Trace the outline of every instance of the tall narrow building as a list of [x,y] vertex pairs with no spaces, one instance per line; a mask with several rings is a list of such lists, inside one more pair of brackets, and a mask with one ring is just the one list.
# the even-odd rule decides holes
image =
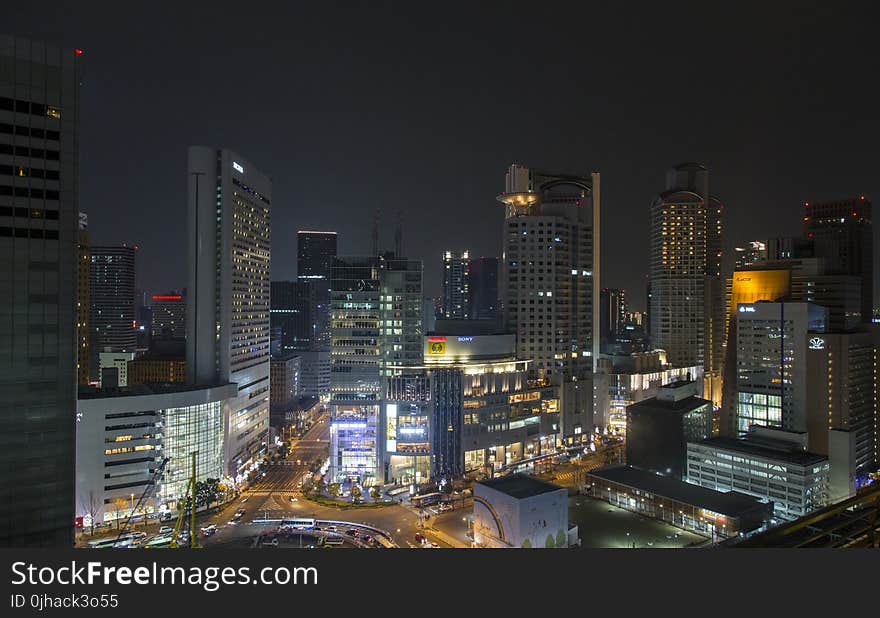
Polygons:
[[[311,283],[314,288],[315,297],[307,311],[311,314],[315,326],[314,341],[309,350],[329,348],[330,336],[329,324],[330,308],[330,280],[332,263],[337,254],[337,233],[330,231],[297,231],[297,266],[298,280],[304,284]],[[305,288],[300,288],[300,295],[306,292]]]
[[5,471],[0,480],[0,546],[34,546],[71,547],[73,542],[75,478],[74,474],[77,372],[77,287],[79,104],[82,52],[28,39],[0,35],[0,260],[4,266],[0,270],[0,368],[0,466]]
[[495,257],[480,257],[470,259],[469,270],[470,318],[477,320],[495,320],[500,318],[500,308],[498,282],[499,266],[499,260]]
[[593,388],[591,380],[599,350],[599,339],[595,330],[598,322],[600,175],[580,176],[541,172],[514,164],[507,171],[505,191],[497,198],[505,207],[503,243],[503,312],[508,329],[516,334],[518,359],[534,359],[533,372],[535,380],[559,385],[561,397],[560,434],[569,441],[580,435],[590,433],[593,427]]
[[270,376],[270,221],[272,180],[234,151],[193,145],[188,151],[188,215],[189,273],[187,289],[187,377],[190,384],[234,383],[238,385],[238,396],[224,403],[224,457],[226,474],[237,480],[242,479],[267,449],[269,418]]
[[91,298],[90,319],[91,338],[90,345],[90,374],[93,381],[99,378],[99,366],[98,359],[101,352],[134,352],[137,346],[135,302],[136,247],[124,246],[92,246],[90,252],[91,261],[90,278],[90,294]]
[[723,350],[724,322],[723,285],[721,274],[722,201],[709,193],[709,170],[699,163],[683,163],[668,171],[666,189],[656,197],[650,209],[650,330],[653,346],[666,351],[668,363],[675,367],[703,365],[706,383],[703,396],[720,406],[720,380]]
[[469,270],[470,260],[468,251],[459,252],[445,251],[443,255],[443,317],[447,319],[468,319],[470,315],[470,279]]
[[91,300],[90,284],[91,266],[91,254],[90,239],[87,214],[79,212],[78,219],[77,314],[77,365],[78,385],[89,385],[90,373],[90,322]]
[[855,198],[824,202],[807,202],[804,206],[804,233],[812,243],[814,256],[825,260],[827,275],[853,275],[860,277],[861,287],[861,322],[865,323],[870,322],[873,316],[873,303],[874,299],[872,207],[871,201],[862,196]]

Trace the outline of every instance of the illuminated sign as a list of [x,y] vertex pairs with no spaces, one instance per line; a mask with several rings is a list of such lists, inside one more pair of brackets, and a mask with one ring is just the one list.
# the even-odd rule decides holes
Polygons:
[[458,339],[459,342],[469,342],[473,341],[474,337],[472,336],[459,336]]
[[153,295],[152,298],[155,301],[178,301],[182,300],[182,296],[178,295]]
[[429,345],[428,349],[429,355],[442,355],[446,354],[446,341],[433,340],[429,339]]
[[814,337],[809,340],[809,348],[812,350],[823,350],[825,347],[825,340],[818,337]]
[[237,171],[241,173],[244,173],[244,168],[239,163],[235,162],[233,162],[232,167]]
[[756,311],[756,310],[753,306],[749,306],[741,305],[739,308],[739,312],[743,313],[746,312],[752,313]]

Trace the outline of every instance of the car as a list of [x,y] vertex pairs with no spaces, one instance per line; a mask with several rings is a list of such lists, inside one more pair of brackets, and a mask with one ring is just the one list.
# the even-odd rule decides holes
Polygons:
[[450,503],[442,503],[439,507],[439,512],[444,513],[442,512],[446,512],[454,510],[454,506]]
[[264,541],[260,544],[263,546],[267,546],[276,547],[280,544],[277,538],[274,538],[270,541]]
[[158,534],[161,535],[169,534],[173,532],[172,528],[168,526],[161,526],[159,530]]
[[298,499],[296,497],[292,496],[291,495],[290,500],[289,498],[290,502],[298,502]]
[[337,532],[338,528],[336,527],[338,526],[332,525],[325,528],[327,531],[336,532]]
[[420,544],[420,545],[425,543],[426,542],[426,538],[421,534],[420,533],[416,533],[414,537],[416,543]]
[[233,526],[238,524],[238,520],[237,522],[235,519],[228,521],[228,525],[232,525]]
[[348,529],[346,532],[347,535],[357,538],[359,534],[357,530],[355,529]]
[[246,503],[250,497],[246,496],[241,500],[241,503]]

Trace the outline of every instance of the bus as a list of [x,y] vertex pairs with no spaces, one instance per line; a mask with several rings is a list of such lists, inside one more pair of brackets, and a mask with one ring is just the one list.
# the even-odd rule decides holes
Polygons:
[[290,529],[311,530],[315,528],[315,519],[311,518],[283,518],[280,527],[283,529]]
[[415,507],[422,507],[437,503],[441,501],[442,495],[439,491],[431,493],[413,496],[411,499],[411,504]]
[[341,546],[343,543],[343,539],[340,537],[328,537],[324,539],[323,544],[324,547],[331,546]]
[[151,539],[143,546],[146,548],[162,548],[170,546],[170,545],[173,540],[173,535],[166,535],[162,536],[158,536]]
[[135,542],[147,536],[142,532],[137,532],[133,533],[126,533],[121,535],[89,541],[89,549],[109,548],[113,547],[120,548],[130,547]]

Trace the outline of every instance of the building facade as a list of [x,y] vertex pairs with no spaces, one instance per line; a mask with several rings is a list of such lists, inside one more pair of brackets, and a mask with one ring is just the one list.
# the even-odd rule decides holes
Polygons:
[[468,251],[459,252],[445,251],[443,257],[443,317],[449,319],[464,319],[470,317],[470,260]]
[[724,324],[723,292],[721,274],[723,203],[709,192],[709,170],[698,163],[684,163],[668,171],[666,189],[656,197],[650,208],[650,331],[653,347],[665,350],[670,364],[681,367],[702,364],[707,385],[705,397],[720,405]]
[[112,352],[137,351],[137,340],[135,302],[136,246],[91,246],[90,290],[91,296],[90,318],[91,334],[90,348],[92,380],[97,380],[99,376],[99,353],[104,352]]
[[187,371],[189,384],[229,382],[239,385],[238,396],[226,402],[224,409],[225,431],[225,472],[237,482],[254,469],[268,445],[270,382],[270,224],[272,181],[242,156],[227,149],[193,146],[188,149],[188,194],[189,278],[187,288]]
[[563,437],[571,442],[589,434],[593,427],[594,405],[592,376],[599,351],[599,340],[596,330],[599,319],[599,254],[600,178],[598,172],[586,177],[542,172],[513,164],[507,172],[505,190],[497,199],[505,206],[502,273],[503,313],[506,326],[516,337],[518,358],[533,359],[534,376],[551,381],[559,387],[561,398],[560,426]]
[[498,285],[499,271],[499,260],[495,257],[470,258],[469,269],[470,318],[476,320],[498,320],[501,316]]
[[332,263],[337,254],[337,233],[329,231],[297,231],[297,278],[301,283],[309,282],[313,283],[314,297],[309,297],[308,311],[311,315],[314,326],[312,347],[319,346],[324,349],[329,348],[330,338],[329,324],[330,316],[330,279]]
[[185,290],[180,290],[158,295],[152,295],[151,310],[151,339],[186,339],[186,302]]
[[77,242],[79,131],[79,93],[82,65],[82,52],[24,38],[0,36],[0,255],[5,266],[0,273],[0,336],[4,342],[0,356],[0,462],[6,471],[17,471],[0,479],[0,546],[35,546],[70,547],[73,541],[75,420],[74,416],[77,376]]

